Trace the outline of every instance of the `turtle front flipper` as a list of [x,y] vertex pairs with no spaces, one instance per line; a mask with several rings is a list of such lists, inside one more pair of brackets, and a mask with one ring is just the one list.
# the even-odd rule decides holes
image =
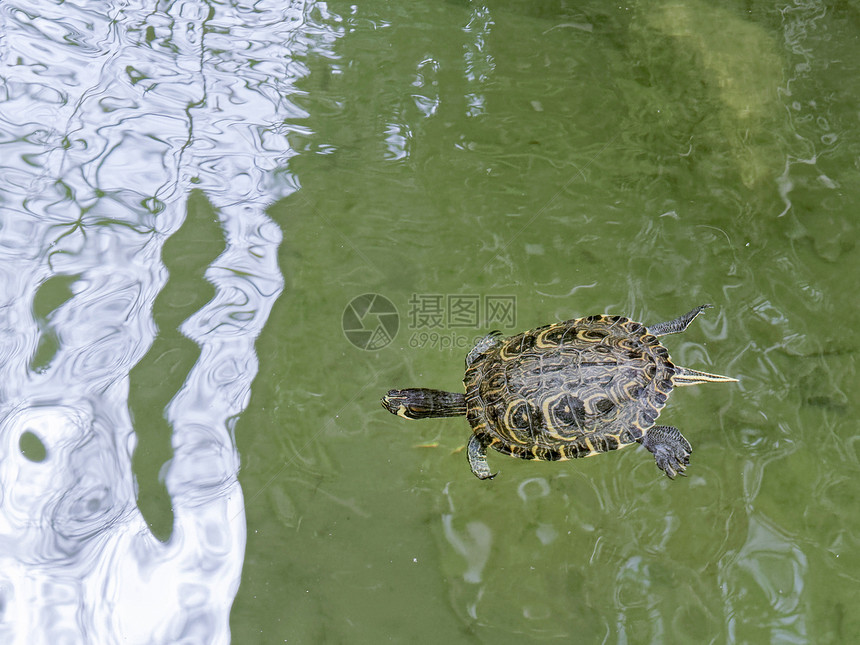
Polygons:
[[421,388],[408,388],[410,389],[391,390],[382,398],[381,403],[390,413],[409,419],[438,418],[464,416],[467,411],[465,398],[464,394],[454,393],[437,390]]
[[491,473],[487,461],[486,449],[487,447],[485,443],[481,441],[477,435],[473,434],[470,438],[467,448],[467,453],[470,466],[473,473],[477,477],[482,480],[494,478],[497,473]]
[[502,332],[498,330],[494,330],[478,341],[466,357],[465,361],[467,369],[473,365],[479,358],[497,345]]
[[639,442],[654,455],[657,465],[670,479],[674,479],[677,474],[685,475],[685,469],[688,464],[692,449],[690,445],[677,428],[670,426],[656,426],[649,429]]

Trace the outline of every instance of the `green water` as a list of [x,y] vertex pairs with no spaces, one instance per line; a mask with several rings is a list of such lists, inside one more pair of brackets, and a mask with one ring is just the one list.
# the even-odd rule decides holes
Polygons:
[[[289,164],[302,189],[268,209],[285,234],[279,260],[287,284],[257,345],[261,363],[249,407],[236,426],[248,520],[248,549],[230,626],[236,643],[526,643],[846,643],[860,640],[860,523],[855,504],[860,492],[857,408],[858,225],[860,146],[857,125],[860,8],[855,3],[681,2],[644,1],[635,4],[491,2],[329,4],[342,32],[334,59],[310,56],[298,106],[309,113],[289,141],[299,153]],[[560,465],[489,455],[497,479],[483,483],[471,476],[463,449],[470,433],[464,418],[409,423],[384,411],[378,398],[391,387],[423,386],[458,391],[466,345],[490,328],[484,320],[444,319],[452,302],[485,304],[487,295],[515,300],[515,321],[505,319],[505,333],[582,315],[609,312],[656,324],[708,301],[715,305],[685,333],[664,342],[682,365],[736,376],[740,383],[676,390],[660,420],[680,427],[694,447],[688,477],[669,482],[642,447]],[[367,292],[386,296],[400,313],[397,338],[379,350],[360,350],[343,335],[342,315],[350,300]],[[421,326],[414,297],[425,305],[443,297],[440,327]]]

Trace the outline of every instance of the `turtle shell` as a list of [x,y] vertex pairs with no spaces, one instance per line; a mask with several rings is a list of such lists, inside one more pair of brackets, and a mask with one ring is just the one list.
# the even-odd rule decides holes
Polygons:
[[665,347],[641,324],[620,316],[596,315],[541,327],[499,341],[476,358],[467,369],[464,380],[466,391],[467,416],[474,433],[488,445],[503,453],[526,459],[559,460],[587,456],[616,449],[636,442],[653,426],[673,387],[672,377],[676,370]]

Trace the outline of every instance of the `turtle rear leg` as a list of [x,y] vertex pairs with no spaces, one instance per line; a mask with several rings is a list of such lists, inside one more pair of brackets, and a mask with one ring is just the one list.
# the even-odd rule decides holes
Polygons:
[[481,441],[477,435],[472,434],[468,443],[467,452],[469,463],[472,471],[475,476],[482,480],[494,478],[497,473],[491,473],[487,462],[486,447],[485,443]]
[[467,412],[465,395],[437,390],[421,388],[408,388],[410,389],[391,390],[382,398],[381,403],[388,411],[404,418],[413,419],[464,416]]
[[700,306],[681,316],[673,320],[661,323],[648,327],[648,331],[655,336],[660,336],[683,332],[696,317],[703,311],[713,306],[709,304],[705,304]]
[[685,475],[685,469],[688,464],[692,449],[690,445],[677,428],[670,426],[656,426],[649,429],[639,442],[654,455],[657,465],[671,480],[679,473]]

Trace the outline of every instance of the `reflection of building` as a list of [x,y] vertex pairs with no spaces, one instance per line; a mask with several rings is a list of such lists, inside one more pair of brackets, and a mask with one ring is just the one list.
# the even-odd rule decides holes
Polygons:
[[293,153],[285,132],[296,117],[293,83],[307,71],[290,59],[336,36],[304,14],[302,2],[269,14],[259,7],[247,15],[229,3],[199,11],[191,2],[160,6],[135,2],[115,12],[34,0],[23,9],[4,5],[0,66],[2,140],[0,294],[3,398],[0,414],[0,643],[230,642],[229,612],[238,588],[245,551],[245,500],[237,479],[239,458],[232,431],[237,417],[245,410],[258,362],[253,346],[284,283],[276,259],[281,232],[264,210],[298,185],[284,167]]

